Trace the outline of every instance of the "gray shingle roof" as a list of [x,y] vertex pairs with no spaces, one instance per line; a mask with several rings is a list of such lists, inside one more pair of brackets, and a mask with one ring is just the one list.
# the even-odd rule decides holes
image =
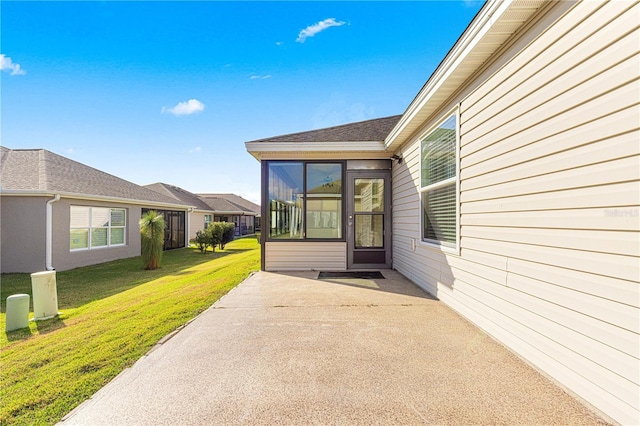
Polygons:
[[235,213],[242,212],[250,214],[253,213],[259,214],[261,207],[235,194],[228,193],[220,194],[195,194],[177,186],[164,183],[155,183],[144,186],[159,193],[173,198],[181,203],[193,206],[199,210],[211,211],[217,213]]
[[224,199],[239,207],[242,211],[255,213],[259,215],[261,211],[260,206],[238,195],[230,193],[209,193],[205,194],[196,194],[204,199],[220,198]]
[[164,183],[153,183],[155,184],[144,185],[145,188],[148,188],[159,193],[172,198],[177,201],[194,207],[199,210],[211,210],[210,206],[202,200],[199,196],[184,189],[176,186]]
[[232,203],[227,200],[220,198],[205,198],[204,200],[210,207],[213,210],[220,213],[229,212],[240,212],[244,211],[244,209]]
[[309,131],[278,136],[251,141],[249,142],[327,142],[384,141],[393,128],[403,115],[392,116],[353,123]]
[[[231,201],[222,197],[214,196],[216,194],[198,194],[205,203],[213,210],[217,213],[230,213],[243,212],[249,214],[259,214],[259,209],[256,211],[246,208]],[[225,195],[233,195],[231,194],[222,194]]]
[[3,147],[0,157],[0,186],[1,190],[37,191],[99,197],[125,199],[140,202],[145,202],[183,206],[183,204],[170,197],[101,171],[43,149],[10,149]]

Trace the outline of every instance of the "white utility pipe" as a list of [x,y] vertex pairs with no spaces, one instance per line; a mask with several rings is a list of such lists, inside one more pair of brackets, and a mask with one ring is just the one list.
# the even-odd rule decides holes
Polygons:
[[54,198],[46,202],[46,268],[49,272],[55,270],[52,265],[52,208],[52,204],[60,200],[60,194],[56,194]]

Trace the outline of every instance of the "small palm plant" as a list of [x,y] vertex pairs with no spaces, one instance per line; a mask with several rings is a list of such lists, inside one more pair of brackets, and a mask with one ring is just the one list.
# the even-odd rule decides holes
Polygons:
[[142,258],[145,269],[150,270],[154,270],[159,267],[162,256],[162,252],[164,241],[165,222],[163,216],[159,213],[153,210],[143,214],[140,220],[141,244],[141,250]]

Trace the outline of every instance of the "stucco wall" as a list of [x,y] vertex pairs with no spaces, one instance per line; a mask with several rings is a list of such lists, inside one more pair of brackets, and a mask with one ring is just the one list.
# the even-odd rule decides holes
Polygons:
[[[53,205],[53,245],[52,264],[55,269],[60,271],[120,259],[139,256],[141,244],[139,229],[139,222],[141,215],[141,207],[127,204],[82,200],[62,199]],[[126,208],[126,242],[125,246],[100,248],[90,250],[70,251],[69,229],[70,223],[70,205],[98,207]]]
[[27,197],[1,196],[0,204],[0,272],[4,273],[21,272],[33,272],[45,270],[45,231],[46,227],[45,210],[46,203],[49,198],[41,197]]
[[[189,232],[189,240],[193,240],[196,236],[196,232],[204,229],[204,217],[205,213],[203,212],[194,211],[190,213]],[[213,213],[210,213],[213,219]]]

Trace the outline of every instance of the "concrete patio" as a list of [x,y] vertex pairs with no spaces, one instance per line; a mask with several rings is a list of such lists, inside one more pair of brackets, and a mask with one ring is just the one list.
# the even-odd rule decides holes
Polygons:
[[316,279],[318,272],[282,274],[260,272],[252,276],[177,333],[165,339],[148,354],[63,419],[62,425],[81,425],[316,424],[347,425],[396,424],[480,424],[529,425],[608,424],[602,419],[442,303],[428,295],[394,271],[383,270],[384,279]]

